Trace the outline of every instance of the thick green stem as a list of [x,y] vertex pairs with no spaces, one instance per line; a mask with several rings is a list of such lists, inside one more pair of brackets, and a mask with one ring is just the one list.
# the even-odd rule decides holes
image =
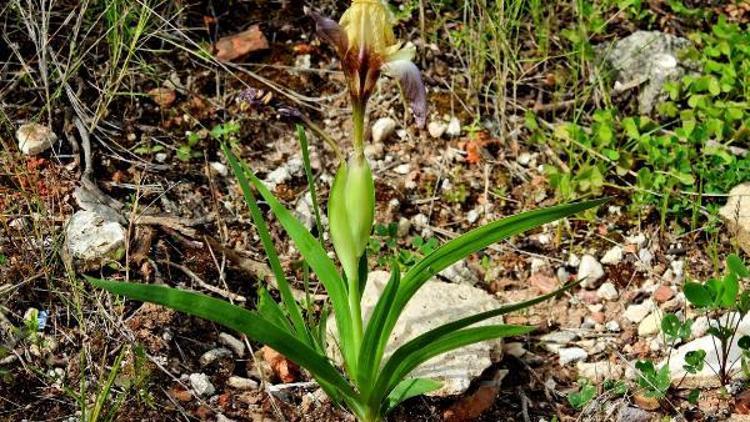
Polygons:
[[363,325],[361,311],[361,297],[359,289],[359,281],[356,276],[347,282],[349,282],[348,299],[353,331],[353,354],[355,361],[348,364],[354,373],[352,378],[357,379],[358,371],[357,365],[361,348],[361,344],[363,340]]
[[354,150],[355,156],[359,159],[364,158],[364,136],[365,112],[366,106],[363,104],[358,104],[354,103],[352,112],[353,122],[353,134]]

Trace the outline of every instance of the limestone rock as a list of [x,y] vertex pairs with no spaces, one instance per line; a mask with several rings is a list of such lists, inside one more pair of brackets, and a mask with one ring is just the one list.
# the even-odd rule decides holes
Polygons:
[[431,121],[427,127],[429,133],[432,138],[440,138],[444,135],[448,128],[447,124],[441,121]]
[[571,347],[567,348],[560,348],[558,351],[560,365],[563,366],[569,363],[576,362],[584,360],[588,358],[588,353],[583,349],[579,347]]
[[77,268],[84,271],[101,267],[109,262],[119,260],[124,255],[127,236],[125,230],[119,223],[111,221],[96,213],[89,211],[78,211],[70,218],[66,228],[65,248],[66,259]]
[[590,255],[584,255],[581,259],[578,268],[577,279],[584,279],[581,285],[588,288],[593,287],[596,282],[597,281],[604,276],[604,271],[600,262],[594,257]]
[[[413,297],[404,310],[389,340],[384,359],[388,358],[399,346],[425,332],[461,318],[502,306],[499,302],[483,290],[463,284],[455,284],[432,280],[426,283]],[[502,349],[502,341],[497,339],[471,345],[434,357],[410,373],[408,377],[432,378],[443,382],[442,388],[427,394],[431,396],[447,396],[461,394],[468,388],[472,380],[477,377],[497,359]],[[369,274],[367,283],[361,302],[364,316],[368,318],[390,277],[390,273],[383,271],[374,271]],[[334,321],[332,317],[328,324],[329,334],[334,337],[329,342],[329,354],[340,361],[340,357],[335,349],[337,332]],[[502,318],[497,317],[478,324],[474,326],[502,324]]]
[[631,87],[641,85],[638,98],[639,110],[640,114],[649,114],[659,102],[667,97],[663,89],[664,83],[678,79],[687,72],[687,65],[678,60],[679,52],[690,45],[690,40],[657,31],[638,31],[610,45],[609,43],[597,46],[597,50],[602,60],[611,66],[616,72],[617,77],[615,85],[615,90],[625,91]]
[[746,253],[750,253],[750,183],[743,183],[731,189],[727,203],[719,210],[719,214],[728,226],[742,248]]
[[36,155],[48,149],[57,141],[58,137],[49,127],[36,123],[27,123],[18,128],[16,132],[16,136],[19,148],[24,155]]
[[379,118],[371,127],[372,135],[372,140],[374,144],[380,143],[386,140],[394,132],[397,125],[396,121],[389,117]]
[[603,382],[606,379],[620,379],[623,375],[623,368],[609,361],[604,360],[598,362],[588,363],[580,361],[576,363],[576,367],[578,371],[578,376],[588,379],[595,383]]
[[612,265],[617,264],[622,261],[623,257],[623,249],[620,245],[615,245],[605,253],[601,260],[601,263],[607,265]]
[[190,385],[198,396],[209,396],[215,393],[215,388],[208,378],[208,376],[203,373],[194,373],[189,376]]

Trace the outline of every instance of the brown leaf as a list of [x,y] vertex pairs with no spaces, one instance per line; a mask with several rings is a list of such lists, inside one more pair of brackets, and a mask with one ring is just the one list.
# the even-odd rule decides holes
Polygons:
[[225,61],[232,61],[242,57],[252,52],[260,50],[268,49],[269,45],[267,40],[261,31],[258,25],[254,25],[243,32],[220,38],[215,45],[215,57],[220,60]]
[[648,397],[644,395],[640,394],[636,394],[634,397],[634,401],[636,405],[642,409],[651,411],[656,410],[660,408],[660,403],[656,398]]
[[745,390],[736,397],[735,402],[735,409],[736,413],[744,415],[750,415],[750,390]]
[[442,414],[446,422],[456,422],[473,420],[480,416],[493,405],[497,397],[503,379],[508,371],[498,371],[493,379],[484,383],[473,393],[460,399]]
[[295,381],[299,373],[299,367],[281,354],[268,346],[264,346],[261,350],[263,359],[268,363],[272,370],[279,380],[285,383],[290,383]]
[[176,94],[174,90],[169,88],[162,87],[158,87],[149,91],[148,94],[155,103],[160,107],[165,109],[170,107],[176,99]]

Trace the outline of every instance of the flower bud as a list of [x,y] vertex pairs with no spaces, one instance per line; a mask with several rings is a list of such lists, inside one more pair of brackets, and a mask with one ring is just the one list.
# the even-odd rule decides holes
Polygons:
[[374,208],[375,200],[374,183],[369,165],[366,159],[361,156],[354,156],[348,162],[340,165],[333,183],[328,202],[328,212],[331,237],[335,249],[348,280],[356,280],[358,273],[358,263],[364,252],[369,240],[374,218]]

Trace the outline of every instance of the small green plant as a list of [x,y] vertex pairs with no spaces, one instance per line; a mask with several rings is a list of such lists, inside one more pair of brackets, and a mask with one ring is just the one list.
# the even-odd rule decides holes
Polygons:
[[[237,158],[223,133],[219,133],[223,151],[239,182],[280,292],[281,301],[277,303],[265,289],[260,288],[256,310],[249,310],[209,296],[164,286],[89,279],[93,285],[133,299],[152,302],[219,323],[271,347],[306,369],[334,402],[347,408],[362,422],[381,421],[389,411],[406,399],[438,388],[441,384],[431,379],[410,377],[413,370],[434,356],[481,341],[529,333],[534,327],[515,325],[475,325],[490,318],[529,307],[569,289],[572,285],[525,302],[501,307],[457,320],[417,336],[397,349],[386,358],[385,353],[389,338],[405,306],[425,283],[450,265],[501,240],[539,226],[599,206],[607,199],[579,202],[532,211],[505,218],[473,230],[438,247],[423,242],[418,246],[428,252],[402,273],[399,262],[391,262],[391,276],[368,320],[363,318],[360,306],[369,268],[366,254],[374,221],[375,194],[372,174],[364,154],[364,129],[366,105],[381,71],[397,76],[406,97],[410,99],[417,123],[423,126],[426,116],[425,92],[418,69],[410,60],[413,54],[413,47],[398,48],[386,10],[381,2],[355,0],[338,24],[313,12],[320,36],[331,43],[340,55],[349,88],[353,111],[353,154],[340,164],[328,200],[329,233],[341,270],[329,257],[323,244],[272,194],[262,181]],[[341,356],[342,369],[337,368],[327,355],[326,310],[316,322],[294,298],[255,194],[260,195],[327,292],[339,334],[336,345]],[[314,199],[315,187],[308,173],[308,184]]]
[[653,362],[646,360],[641,360],[635,363],[635,368],[639,371],[637,381],[638,385],[642,388],[646,397],[661,399],[665,397],[671,384],[669,366],[667,363],[657,369]]
[[567,398],[569,403],[574,409],[579,410],[583,409],[596,395],[597,391],[596,386],[592,384],[590,380],[583,378],[578,381],[579,389],[577,392],[570,393]]

